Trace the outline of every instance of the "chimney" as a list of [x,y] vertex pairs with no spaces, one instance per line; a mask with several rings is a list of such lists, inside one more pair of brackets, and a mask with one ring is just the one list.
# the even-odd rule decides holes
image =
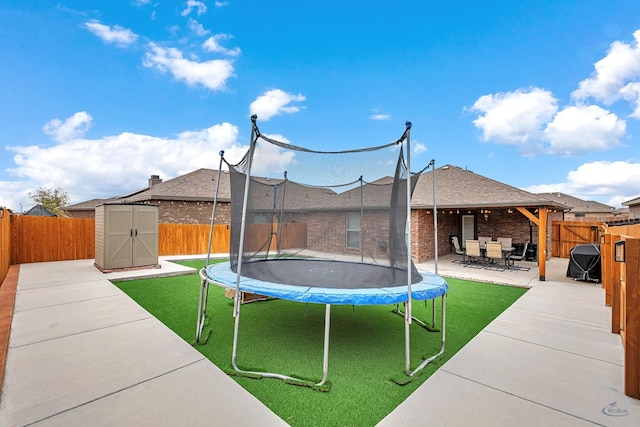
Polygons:
[[160,175],[151,175],[148,181],[149,188],[151,188],[156,185],[162,182],[162,179],[158,176]]

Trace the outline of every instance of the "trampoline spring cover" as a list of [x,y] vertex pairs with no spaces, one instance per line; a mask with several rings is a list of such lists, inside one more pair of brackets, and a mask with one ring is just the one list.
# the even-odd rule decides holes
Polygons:
[[[240,291],[258,294],[298,302],[327,304],[368,305],[397,304],[408,301],[406,278],[406,271],[394,271],[391,267],[372,264],[329,260],[291,259],[249,261],[242,264],[242,275],[239,286]],[[429,300],[444,295],[448,290],[448,285],[443,278],[435,274],[422,271],[412,276],[411,297],[416,300]],[[230,288],[236,288],[237,273],[232,270],[229,262],[208,265],[200,271],[201,277],[212,283]]]

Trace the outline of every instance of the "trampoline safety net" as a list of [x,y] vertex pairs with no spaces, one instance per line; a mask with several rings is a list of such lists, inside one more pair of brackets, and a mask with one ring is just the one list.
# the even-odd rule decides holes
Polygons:
[[[421,172],[410,173],[409,121],[400,138],[382,145],[345,151],[320,151],[299,147],[280,137],[261,135],[254,116],[250,148],[238,164],[230,164],[222,157],[229,169],[231,190],[231,233],[230,258],[233,271],[241,270],[241,275],[277,283],[331,287],[333,282],[338,287],[379,287],[408,284],[407,272],[411,271],[411,283],[419,282],[421,277],[408,256],[407,235],[407,206]],[[377,274],[375,269],[361,280],[354,278],[353,263],[384,266],[384,274]],[[314,262],[269,262],[289,259],[337,261],[314,268]]]

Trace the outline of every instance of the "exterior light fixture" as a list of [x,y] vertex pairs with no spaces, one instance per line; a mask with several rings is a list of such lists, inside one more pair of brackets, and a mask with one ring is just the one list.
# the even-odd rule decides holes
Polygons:
[[625,242],[626,241],[622,240],[621,241],[617,241],[614,246],[615,252],[614,250],[615,262],[625,262]]

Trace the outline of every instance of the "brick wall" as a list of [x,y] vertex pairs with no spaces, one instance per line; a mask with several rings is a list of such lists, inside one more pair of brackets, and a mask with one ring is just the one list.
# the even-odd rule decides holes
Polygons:
[[65,211],[65,214],[69,217],[73,218],[94,219],[95,217],[95,210],[75,210],[71,211]]
[[[485,220],[484,215],[477,212],[465,210],[463,214],[476,213],[476,236],[491,236],[494,240],[498,237],[511,237],[514,244],[529,241],[530,236],[529,219],[513,208],[510,214],[507,209],[492,209]],[[434,227],[432,210],[424,209],[413,209],[412,214],[412,253],[414,262],[418,263],[435,258],[433,231]],[[462,211],[454,210],[438,210],[438,255],[445,255],[453,252],[450,240],[450,235],[456,235],[461,238],[461,221]],[[553,220],[562,220],[562,212],[548,212],[547,248],[551,248],[551,225]],[[533,225],[531,229],[534,245],[538,240],[538,233],[537,226]]]
[[[419,263],[435,257],[434,229],[433,210],[425,209],[418,210],[414,209],[412,212],[412,255],[414,262]],[[460,225],[460,216],[443,214],[438,213],[438,254],[443,255],[451,253],[451,246],[449,236],[454,235],[459,235]]]
[[[195,201],[160,201],[154,200],[149,203],[158,205],[159,209],[159,222],[164,223],[206,224],[211,223],[211,218],[213,202]],[[230,223],[230,207],[229,203],[218,203],[216,209],[215,224],[226,224]]]
[[[210,224],[213,204],[213,202],[199,201],[166,201],[152,200],[147,203],[159,206],[159,223],[165,223],[204,224]],[[215,224],[230,224],[230,205],[226,202],[219,202],[216,209],[216,213]],[[95,218],[95,210],[75,210],[71,211],[66,211],[67,216],[75,218]]]
[[[309,213],[307,217],[307,234],[308,238],[307,247],[312,250],[353,255],[360,255],[360,248],[347,248],[346,223],[347,212],[339,211],[337,212],[317,212]],[[389,215],[388,211],[365,211],[364,220],[361,225],[364,253],[367,258],[383,259],[387,257],[388,249],[388,237],[389,231],[388,227]]]

